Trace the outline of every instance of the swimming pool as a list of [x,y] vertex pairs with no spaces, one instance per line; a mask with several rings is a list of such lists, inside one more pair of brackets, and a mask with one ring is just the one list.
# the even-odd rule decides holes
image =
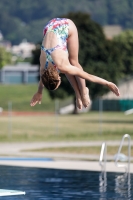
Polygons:
[[[26,191],[26,195],[22,196],[16,196],[0,197],[0,200],[59,200],[91,200],[89,199],[96,200],[133,200],[133,190],[130,188],[133,184],[133,175],[132,173],[127,181],[127,177],[123,177],[123,174],[119,173],[108,172],[106,175],[107,181],[103,179],[103,175],[99,172],[90,171],[74,170],[47,169],[43,168],[18,167],[5,166],[0,166],[0,189],[6,189]],[[130,184],[126,183],[130,180]]]

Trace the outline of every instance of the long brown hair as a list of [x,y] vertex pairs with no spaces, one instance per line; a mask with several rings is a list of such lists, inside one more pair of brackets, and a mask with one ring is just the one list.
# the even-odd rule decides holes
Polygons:
[[41,77],[42,82],[47,89],[50,90],[54,90],[57,86],[59,82],[58,78],[59,76],[58,72],[56,68],[52,66],[47,67],[49,68],[43,70]]

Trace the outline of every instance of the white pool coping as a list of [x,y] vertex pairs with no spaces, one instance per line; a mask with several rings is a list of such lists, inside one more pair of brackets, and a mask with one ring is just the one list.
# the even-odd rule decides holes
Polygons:
[[[26,167],[43,168],[57,169],[72,170],[79,170],[96,171],[101,171],[101,167],[97,161],[78,161],[64,160],[46,161],[20,161],[12,160],[14,161],[8,160],[2,160],[1,162],[0,160],[0,165],[9,166]],[[125,172],[125,169],[123,168],[118,168],[115,164],[114,162],[107,162],[106,165],[106,171],[109,172]],[[130,172],[133,173],[133,163],[131,163],[130,166]]]
[[14,190],[0,189],[0,196],[11,196],[20,195],[24,195],[27,194],[23,191]]

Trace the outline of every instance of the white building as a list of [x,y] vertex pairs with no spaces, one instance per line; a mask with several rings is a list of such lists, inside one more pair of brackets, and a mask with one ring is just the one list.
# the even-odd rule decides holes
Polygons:
[[23,58],[31,57],[32,55],[32,50],[34,50],[36,46],[35,45],[35,44],[27,42],[27,40],[23,40],[19,45],[15,45],[11,47],[13,48],[11,50],[14,55],[21,56]]
[[114,37],[118,35],[123,31],[121,26],[117,25],[107,25],[103,27],[103,31],[104,33],[106,38],[110,40]]
[[36,65],[32,65],[29,63],[19,63],[16,65],[8,65],[4,67],[0,70],[0,83],[3,84],[21,84],[36,83],[38,82],[39,72],[39,67]]

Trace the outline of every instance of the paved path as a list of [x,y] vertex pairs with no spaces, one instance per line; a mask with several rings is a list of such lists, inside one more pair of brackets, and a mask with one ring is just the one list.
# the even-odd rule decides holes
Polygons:
[[[100,141],[91,141],[87,142],[42,142],[20,143],[0,143],[0,165],[20,166],[31,167],[53,168],[64,169],[85,170],[101,171],[101,168],[99,164],[99,157],[100,153],[99,151],[99,155],[77,154],[59,153],[29,152],[33,149],[37,149],[51,147],[70,147],[75,146],[73,147],[92,146],[101,146],[102,142]],[[106,171],[119,172],[123,172],[126,170],[123,168],[118,168],[113,161],[115,159],[111,156],[107,156],[107,160],[112,160],[113,162],[107,162],[106,165]],[[13,159],[8,160],[7,157],[16,157],[39,158],[51,158],[54,160],[52,161],[38,161],[33,159],[32,161],[22,160],[23,161],[17,160],[11,160]],[[120,141],[110,141],[106,142],[107,145],[112,146],[120,145]],[[130,166],[130,170],[133,174],[133,162]],[[123,145],[127,145],[126,141]],[[133,146],[133,141],[131,143]],[[24,151],[25,150],[29,150],[29,151]]]
[[[90,141],[88,142],[38,142],[12,143],[0,143],[0,155],[3,156],[12,156],[38,157],[49,157],[59,159],[67,159],[86,160],[99,160],[100,151],[99,154],[99,155],[78,154],[66,153],[57,153],[51,152],[53,153],[45,152],[34,152],[29,150],[38,149],[51,147],[81,147],[86,146],[90,147],[91,145],[92,149],[94,146],[101,146],[103,142],[99,141]],[[106,144],[110,146],[118,146],[120,145],[120,141],[107,141]],[[115,159],[111,156],[107,156],[107,157],[108,160],[112,160]],[[124,145],[127,145],[127,142],[125,141]],[[133,141],[131,143],[133,146]],[[132,159],[133,161],[133,158]]]

